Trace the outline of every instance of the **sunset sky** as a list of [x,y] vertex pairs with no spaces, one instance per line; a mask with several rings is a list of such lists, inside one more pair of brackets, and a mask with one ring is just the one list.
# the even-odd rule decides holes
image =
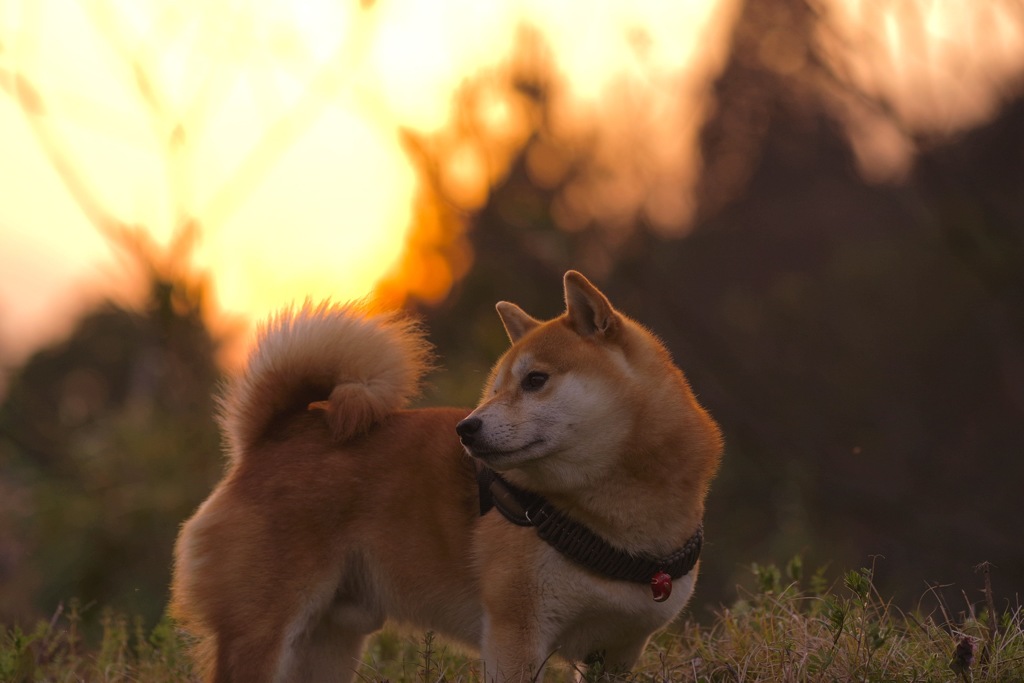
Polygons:
[[[507,68],[528,24],[543,36],[564,87],[553,104],[554,130],[566,141],[591,140],[604,171],[599,185],[583,186],[565,196],[558,219],[568,229],[589,219],[629,222],[639,213],[668,234],[684,234],[692,208],[687,197],[700,170],[695,140],[711,106],[710,88],[725,62],[738,0],[667,2],[393,2],[177,0],[111,0],[94,4],[67,0],[8,0],[0,6],[0,358],[5,366],[68,329],[76,312],[104,295],[131,303],[137,296],[138,275],[105,235],[116,228],[142,229],[158,246],[172,244],[185,216],[197,219],[201,230],[189,263],[210,277],[215,309],[250,320],[304,297],[347,299],[368,295],[381,277],[398,269],[424,181],[402,140],[408,133],[453,143],[440,174],[446,195],[467,211],[479,207],[529,133],[529,122],[513,91],[480,89],[477,142],[458,139],[455,101],[467,82]],[[946,132],[985,121],[998,108],[1002,92],[1021,79],[1024,42],[1020,12],[1009,3],[962,0],[895,2],[822,0],[813,4],[824,10],[819,49],[853,89],[890,103],[907,129],[869,117],[852,98],[835,100],[865,174],[878,181],[897,179],[913,159],[905,130]],[[539,183],[548,171],[541,153],[530,162]],[[785,49],[765,38],[766,58],[780,58]],[[644,117],[644,140],[632,134],[638,115]]]

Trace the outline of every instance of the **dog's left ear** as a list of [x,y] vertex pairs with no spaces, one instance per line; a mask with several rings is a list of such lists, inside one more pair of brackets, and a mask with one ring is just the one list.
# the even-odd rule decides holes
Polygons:
[[581,274],[575,271],[567,271],[564,277],[564,287],[566,306],[566,313],[570,326],[583,337],[598,336],[608,338],[612,337],[618,329],[620,321],[618,315],[606,297]]
[[501,301],[496,304],[496,309],[500,318],[511,341],[514,343],[531,330],[539,326],[541,322],[530,316],[515,304],[505,301]]

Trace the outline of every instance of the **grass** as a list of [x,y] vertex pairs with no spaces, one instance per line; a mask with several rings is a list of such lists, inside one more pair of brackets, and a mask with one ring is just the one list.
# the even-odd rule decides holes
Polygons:
[[[982,567],[984,599],[978,607],[965,599],[959,610],[953,610],[939,591],[929,591],[928,599],[935,606],[929,613],[901,611],[876,592],[869,567],[848,572],[841,580],[829,585],[820,571],[807,578],[797,558],[783,567],[753,565],[754,588],[742,590],[732,606],[720,609],[707,625],[684,618],[654,638],[634,672],[622,679],[633,681],[942,681],[970,683],[1024,680],[1024,615],[1019,604],[998,609],[987,578],[988,567]],[[79,682],[161,682],[194,681],[183,641],[166,620],[147,633],[138,620],[130,620],[109,610],[100,613],[96,638],[85,638],[81,608],[73,603],[30,631],[5,626],[0,651],[0,682],[20,683],[32,681]],[[447,647],[429,634],[416,638],[385,631],[370,641],[358,679],[364,683],[400,682],[429,683],[476,683],[479,665],[471,656]],[[548,671],[546,681],[565,681],[573,678],[565,665],[558,665]]]
[[96,625],[99,635],[97,639],[85,638],[86,625],[80,605],[73,601],[68,608],[58,607],[50,621],[39,622],[30,632],[16,626],[3,628],[3,639],[0,643],[0,679],[3,683],[54,682],[130,682],[163,683],[195,680],[183,641],[169,622],[163,621],[147,634],[140,619],[130,619],[109,609],[102,610]]

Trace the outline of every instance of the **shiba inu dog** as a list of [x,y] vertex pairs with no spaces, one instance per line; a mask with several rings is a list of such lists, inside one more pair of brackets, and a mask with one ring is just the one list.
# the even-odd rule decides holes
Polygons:
[[538,321],[510,302],[496,305],[512,345],[493,368],[477,409],[406,409],[429,362],[429,348],[417,327],[395,316],[324,304],[281,314],[265,325],[245,371],[223,396],[221,421],[230,457],[229,471],[183,529],[176,545],[171,614],[197,638],[196,656],[201,675],[213,681],[351,681],[367,637],[388,621],[437,632],[481,651],[480,679],[494,682],[537,680],[553,652],[573,663],[603,661],[604,671],[624,671],[634,664],[652,633],[670,623],[694,592],[706,494],[722,450],[719,428],[699,404],[666,349],[651,333],[614,309],[605,296],[578,272],[564,277],[565,313],[549,322]]

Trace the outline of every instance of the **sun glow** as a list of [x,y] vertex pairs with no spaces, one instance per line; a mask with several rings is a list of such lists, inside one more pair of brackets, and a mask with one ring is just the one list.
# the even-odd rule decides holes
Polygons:
[[[18,262],[27,256],[42,266],[35,271],[67,286],[90,279],[91,268],[46,269],[44,255],[58,263],[88,259],[108,274],[107,287],[124,288],[118,265],[99,236],[114,228],[139,229],[166,249],[187,229],[200,228],[188,265],[209,274],[217,311],[252,318],[305,297],[363,298],[400,256],[411,217],[416,179],[391,120],[369,109],[352,76],[362,46],[348,39],[359,21],[338,2],[262,3],[247,8],[228,2],[75,3],[63,0],[11,4],[0,25],[0,73],[7,96],[0,105],[0,172],[6,182],[0,216],[4,245],[2,261]],[[3,291],[3,312],[45,327],[36,282],[24,281],[22,291]],[[51,298],[63,288],[42,287]]]
[[[305,297],[347,299],[374,294],[393,306],[410,296],[439,300],[471,264],[465,216],[482,206],[521,152],[532,182],[560,190],[551,212],[565,230],[597,225],[612,243],[639,221],[667,235],[685,234],[694,213],[701,126],[715,106],[713,85],[729,55],[731,31],[743,6],[739,0],[557,3],[397,0],[392,2],[185,0],[10,0],[0,5],[0,184],[0,353],[12,359],[60,330],[85,291],[109,293],[132,288],[108,237],[135,229],[165,251],[189,243],[188,265],[208,276],[215,312],[249,321]],[[817,49],[846,85],[832,92],[866,176],[884,180],[906,170],[914,150],[913,132],[948,132],[991,116],[1009,83],[1020,81],[1024,36],[1019,8],[1010,2],[814,0],[821,32]],[[785,77],[799,72],[806,58],[779,30],[762,35],[759,58]],[[544,128],[539,128],[537,107],[514,80],[523,63],[538,68],[553,86],[545,93]],[[864,97],[885,103],[888,118],[860,104]],[[574,157],[588,162],[570,178]]]
[[[48,258],[77,268],[34,268],[47,280],[0,293],[0,303],[9,318],[44,327],[37,291],[49,298],[96,275],[81,263],[100,263],[108,287],[125,288],[121,267],[97,236],[137,229],[166,250],[198,226],[188,265],[209,275],[216,310],[251,319],[303,297],[364,297],[385,277],[390,301],[401,301],[403,289],[427,298],[440,298],[468,264],[468,251],[455,247],[448,213],[434,208],[400,132],[447,138],[451,149],[439,171],[439,191],[461,211],[479,208],[529,134],[527,115],[511,93],[499,87],[479,87],[471,112],[480,130],[470,139],[446,134],[467,79],[506,68],[524,24],[536,26],[556,48],[566,87],[560,93],[558,130],[585,137],[593,127],[616,133],[601,104],[609,89],[638,72],[645,78],[686,65],[694,40],[676,40],[685,26],[707,23],[707,3],[679,3],[669,12],[654,2],[626,11],[609,2],[587,11],[458,0],[442,4],[413,1],[356,4],[331,1],[250,3],[168,0],[79,3],[69,0],[7,2],[0,20],[0,77],[6,96],[0,108],[5,196],[0,215],[5,245],[1,259]],[[621,177],[604,201],[636,201],[636,183],[623,193]],[[605,152],[613,169],[614,146]],[[626,34],[616,27],[629,18]],[[644,61],[665,65],[647,70]]]

